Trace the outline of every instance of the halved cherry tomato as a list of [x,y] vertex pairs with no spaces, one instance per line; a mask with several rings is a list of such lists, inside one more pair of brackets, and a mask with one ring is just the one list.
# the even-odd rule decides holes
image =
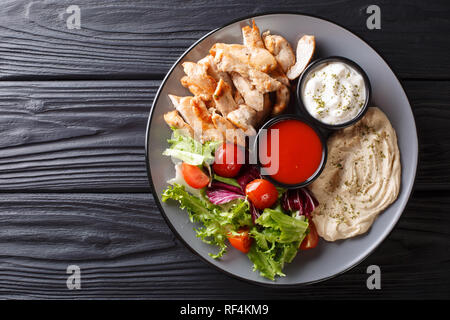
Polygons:
[[278,192],[276,188],[270,181],[262,179],[256,179],[247,184],[245,191],[248,198],[256,208],[262,210],[266,208],[271,207],[277,200],[278,196]]
[[231,178],[236,176],[239,172],[241,168],[245,161],[245,155],[242,149],[235,144],[227,143],[222,144],[224,145],[219,146],[215,153],[215,161],[213,165],[213,170],[220,176],[227,177]]
[[238,230],[239,234],[240,235],[236,235],[228,234],[227,237],[231,245],[240,251],[244,253],[248,253],[250,250],[252,243],[253,239],[249,236],[248,228],[242,228]]
[[181,171],[184,179],[188,185],[192,187],[192,188],[199,189],[206,187],[208,184],[210,179],[209,179],[208,175],[203,172],[203,170],[196,166],[185,163],[182,163],[181,167]]
[[306,250],[311,249],[316,247],[318,243],[318,234],[314,224],[310,219],[309,224],[309,232],[303,240],[300,246],[301,251],[302,250]]

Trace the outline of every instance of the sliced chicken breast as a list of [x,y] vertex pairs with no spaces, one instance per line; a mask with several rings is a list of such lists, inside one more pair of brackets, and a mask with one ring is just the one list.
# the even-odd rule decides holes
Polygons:
[[215,127],[222,132],[225,140],[245,147],[245,134],[243,130],[234,126],[232,123],[220,115],[215,112],[212,116],[212,120]]
[[269,72],[277,67],[277,62],[273,55],[270,52],[263,48],[255,47],[248,47],[244,45],[234,44],[217,43],[211,48],[210,53],[215,56],[220,52],[222,52],[233,57],[241,62],[250,66],[261,72]]
[[264,94],[264,99],[263,108],[261,111],[257,112],[255,119],[256,126],[258,127],[264,122],[268,115],[270,115],[272,111],[273,105],[272,101],[271,100],[270,95],[271,94],[268,93]]
[[264,106],[264,94],[259,91],[254,87],[252,85],[249,80],[245,78],[238,73],[232,71],[231,76],[234,85],[239,92],[243,98],[245,102],[245,104],[251,107],[256,111],[262,111]]
[[289,88],[284,85],[283,84],[276,92],[276,100],[271,112],[272,116],[278,115],[284,111],[288,105],[290,100],[290,92]]
[[177,110],[194,131],[194,139],[203,142],[213,140],[220,141],[224,139],[221,132],[216,129],[212,121],[211,116],[207,109],[205,103],[200,98],[191,96],[183,97],[168,95]]
[[217,85],[216,89],[214,93],[213,98],[215,102],[215,107],[224,117],[230,112],[238,108],[238,106],[235,101],[233,96],[232,89],[224,80],[220,79]]
[[289,79],[292,80],[296,79],[304,70],[311,60],[314,54],[315,50],[315,37],[310,35],[304,35],[298,42],[296,50],[296,63],[288,70],[286,74]]
[[238,106],[239,108],[231,112],[227,115],[227,119],[233,124],[244,131],[246,135],[256,135],[256,131],[254,128],[257,123],[257,112],[249,106],[243,104]]
[[173,110],[164,114],[164,119],[167,124],[171,127],[172,127],[183,130],[190,136],[192,137],[194,133],[192,127],[186,123],[180,115],[177,110]]
[[236,104],[238,105],[244,103],[244,101],[241,95],[238,91],[236,91],[233,83],[229,74],[226,72],[219,71],[217,66],[212,55],[208,55],[202,59],[197,62],[206,66],[207,66],[207,71],[209,75],[211,75],[218,83],[221,79],[224,81],[232,88],[232,93]]
[[278,81],[282,84],[288,87],[290,87],[290,82],[288,78],[282,69],[280,65],[278,65],[276,69],[272,70],[269,74],[270,76]]
[[286,39],[279,35],[271,35],[269,31],[264,32],[262,37],[266,48],[275,58],[281,67],[285,74],[296,62],[296,58],[293,49],[289,43]]
[[244,45],[251,48],[251,47],[256,48],[265,48],[263,40],[261,37],[261,33],[254,20],[252,20],[252,27],[248,26],[248,25],[243,27],[242,29],[243,41]]
[[262,93],[270,92],[275,91],[281,86],[280,82],[274,79],[267,74],[263,72],[257,70],[253,68],[247,64],[243,63],[238,59],[223,52],[217,52],[215,56],[215,61],[219,69],[220,70],[226,72],[236,72],[240,74],[244,77],[248,79],[254,87]]
[[214,57],[212,55],[208,55],[203,58],[197,62],[198,64],[203,65],[207,68],[207,73],[212,77],[213,77],[216,82],[218,82],[222,79],[224,81],[229,85],[232,87],[233,86],[231,78],[228,73],[219,71],[214,61]]
[[199,97],[205,101],[210,101],[215,90],[217,83],[214,78],[207,74],[207,66],[199,64],[192,62],[184,62],[183,65],[184,71],[187,75],[181,78],[181,84],[185,87],[189,89],[192,94]]

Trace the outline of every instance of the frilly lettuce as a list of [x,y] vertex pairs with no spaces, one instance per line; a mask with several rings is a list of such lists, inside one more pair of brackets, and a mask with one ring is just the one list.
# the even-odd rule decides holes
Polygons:
[[202,239],[205,243],[218,246],[220,251],[215,254],[210,254],[211,257],[216,258],[223,256],[227,247],[226,242],[228,233],[237,231],[242,226],[250,226],[252,223],[248,208],[248,202],[244,199],[234,201],[223,206],[215,205],[208,201],[204,195],[200,197],[192,195],[186,191],[184,187],[178,184],[174,184],[173,186],[169,186],[162,194],[162,201],[165,202],[170,198],[179,202],[181,209],[186,209],[189,215],[191,222],[200,222],[201,226],[195,229],[197,236]]
[[306,234],[308,227],[308,221],[292,217],[282,212],[280,206],[275,209],[265,209],[263,213],[255,222],[263,228],[253,227],[250,232],[256,243],[251,249],[248,255],[249,259],[254,263],[254,270],[258,270],[262,276],[274,280],[275,276],[282,276],[286,275],[282,271],[285,263],[290,263],[296,255],[299,247]]
[[203,144],[195,140],[191,137],[185,134],[182,129],[178,129],[172,128],[173,132],[171,139],[168,140],[170,147],[166,149],[163,153],[163,155],[170,156],[192,165],[212,164],[214,161],[214,155],[215,149],[222,143],[217,141],[212,141],[203,143]]

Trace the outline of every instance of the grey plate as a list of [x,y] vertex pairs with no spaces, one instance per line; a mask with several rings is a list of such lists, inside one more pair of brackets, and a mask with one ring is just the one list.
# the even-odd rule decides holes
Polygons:
[[241,27],[250,20],[245,19],[214,30],[199,40],[184,53],[171,69],[162,83],[153,103],[148,122],[146,146],[147,168],[155,199],[163,216],[173,231],[185,245],[207,262],[224,272],[243,280],[265,285],[285,286],[312,283],[327,279],[354,267],[370,254],[388,235],[402,214],[412,190],[416,172],[418,155],[418,144],[414,118],[406,95],[396,76],[386,62],[364,41],[347,30],[331,22],[311,16],[296,14],[270,14],[253,17],[262,32],[269,29],[275,34],[283,35],[294,47],[300,36],[304,34],[315,34],[318,57],[337,55],[347,57],[358,63],[369,76],[373,91],[372,104],[381,108],[387,115],[397,132],[402,164],[402,182],[401,191],[397,201],[381,214],[367,234],[343,241],[327,242],[321,239],[317,248],[299,253],[293,262],[287,265],[284,270],[286,277],[279,278],[274,282],[259,276],[258,272],[253,272],[251,263],[245,255],[231,248],[224,258],[216,261],[208,256],[208,252],[215,252],[215,248],[204,243],[196,237],[192,225],[189,221],[186,213],[179,209],[175,203],[162,203],[160,195],[167,185],[166,181],[174,175],[174,167],[170,160],[162,155],[171,133],[163,119],[163,113],[173,110],[167,95],[170,93],[181,96],[190,94],[180,83],[183,72],[181,63],[185,61],[196,61],[206,55],[210,47],[216,42],[241,43]]

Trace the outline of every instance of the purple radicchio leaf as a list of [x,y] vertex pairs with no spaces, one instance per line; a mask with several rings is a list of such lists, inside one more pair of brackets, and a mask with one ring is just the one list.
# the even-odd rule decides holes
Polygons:
[[245,165],[241,170],[240,176],[236,178],[236,179],[239,185],[241,186],[242,190],[245,190],[246,185],[250,182],[256,179],[260,179],[261,177],[258,167],[254,165]]
[[258,219],[259,218],[261,214],[260,210],[258,210],[249,200],[248,204],[249,202],[250,211],[253,223],[255,223],[256,219]]
[[298,211],[298,215],[310,216],[311,214],[318,205],[318,201],[314,197],[306,188],[301,188],[297,189],[287,190],[283,195],[281,199],[281,204],[284,210],[291,212],[294,211]]
[[243,192],[240,188],[216,181],[213,181],[210,187],[206,190],[206,194],[211,203],[216,204],[222,204],[227,203],[236,199],[244,199],[245,197]]
[[238,194],[244,195],[244,192],[238,187],[225,183],[218,181],[212,181],[210,188],[211,189],[224,189],[235,193]]

